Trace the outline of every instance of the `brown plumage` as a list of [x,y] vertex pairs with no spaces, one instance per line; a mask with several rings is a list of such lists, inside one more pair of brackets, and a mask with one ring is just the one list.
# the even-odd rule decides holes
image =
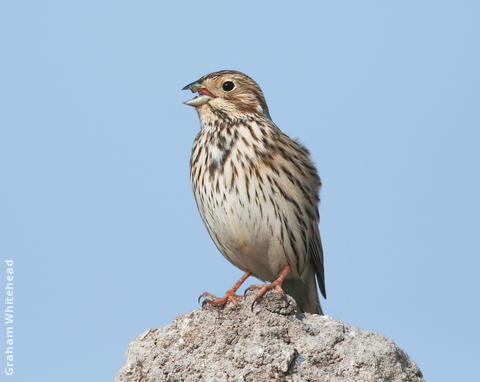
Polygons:
[[205,302],[214,305],[224,305],[228,300],[237,305],[236,291],[250,274],[271,284],[253,286],[247,289],[259,289],[256,301],[267,289],[274,289],[283,294],[282,288],[295,299],[301,311],[322,314],[315,279],[324,297],[325,293],[323,254],[318,226],[319,218],[317,205],[320,180],[306,148],[283,133],[272,121],[261,89],[251,78],[240,72],[225,70],[206,75],[184,88],[200,94],[185,104],[196,107],[201,123],[201,129],[194,142],[190,163],[192,187],[199,211],[209,233],[220,252],[232,263],[247,273],[221,299],[204,292]]

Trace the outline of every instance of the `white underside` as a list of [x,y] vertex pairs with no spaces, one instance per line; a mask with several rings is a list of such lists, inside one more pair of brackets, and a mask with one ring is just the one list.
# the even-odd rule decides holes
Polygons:
[[275,217],[273,213],[273,208],[263,205],[263,218],[255,203],[250,203],[242,197],[226,192],[226,200],[218,206],[211,208],[205,206],[199,207],[203,219],[215,243],[225,257],[236,266],[245,271],[250,271],[257,277],[263,280],[273,281],[288,263],[278,236],[280,227],[275,227]]

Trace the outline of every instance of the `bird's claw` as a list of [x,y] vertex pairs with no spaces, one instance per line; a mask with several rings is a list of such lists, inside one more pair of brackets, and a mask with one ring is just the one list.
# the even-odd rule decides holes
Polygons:
[[214,300],[218,300],[219,298],[207,292],[202,293],[200,296],[199,296],[197,301],[198,301],[199,304],[201,302],[199,301],[203,298],[207,298],[207,297],[212,299]]
[[238,306],[239,304],[236,298],[241,298],[244,296],[237,295],[232,291],[227,291],[224,297],[220,298],[214,295],[207,292],[202,293],[198,299],[198,303],[203,298],[202,306],[202,310],[208,304],[219,307],[224,307],[229,300],[233,305]]
[[252,285],[245,290],[244,295],[244,296],[249,292],[256,289],[260,289],[259,290],[256,296],[256,297],[251,306],[251,310],[252,312],[255,305],[265,293],[269,290],[274,290],[278,292],[282,297],[286,297],[285,296],[284,292],[281,286],[281,284],[283,280],[277,280],[269,284],[262,284]]

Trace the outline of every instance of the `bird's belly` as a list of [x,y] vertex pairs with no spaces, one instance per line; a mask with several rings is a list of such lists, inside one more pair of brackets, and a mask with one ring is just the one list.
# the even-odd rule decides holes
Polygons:
[[229,261],[242,270],[251,272],[254,276],[263,280],[269,280],[273,281],[287,264],[287,259],[283,254],[283,250],[276,234],[277,230],[274,217],[270,215],[271,211],[265,208],[261,209],[254,201],[250,202],[229,192],[225,197],[203,206],[199,205],[200,212],[210,234],[216,245],[222,253]]

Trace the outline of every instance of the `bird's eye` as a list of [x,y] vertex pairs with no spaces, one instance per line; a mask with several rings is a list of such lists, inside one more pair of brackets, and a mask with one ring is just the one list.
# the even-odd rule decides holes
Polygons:
[[227,91],[228,92],[234,89],[235,86],[233,82],[229,81],[225,81],[227,82],[224,82],[222,86],[224,91]]

